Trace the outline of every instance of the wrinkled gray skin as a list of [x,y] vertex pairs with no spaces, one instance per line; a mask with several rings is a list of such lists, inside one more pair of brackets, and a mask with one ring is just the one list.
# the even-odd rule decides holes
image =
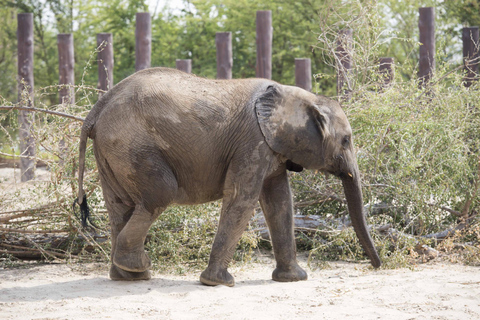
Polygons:
[[138,280],[150,278],[149,268],[151,263],[144,250],[145,237],[152,223],[171,204],[199,204],[223,198],[223,204],[217,233],[212,248],[208,266],[199,280],[206,285],[234,285],[234,279],[227,270],[239,238],[246,228],[256,203],[260,201],[271,236],[277,266],[271,278],[277,281],[298,281],[307,279],[307,273],[297,264],[294,235],[292,197],[287,176],[287,167],[314,169],[334,174],[342,179],[351,220],[361,243],[375,268],[381,264],[365,222],[358,170],[352,143],[352,131],[344,113],[337,102],[296,87],[286,86],[264,79],[226,80],[208,80],[168,68],[152,68],[135,73],[115,86],[98,101],[85,120],[81,133],[79,176],[79,200],[83,197],[83,176],[87,136],[95,141],[93,146],[111,226],[112,238],[112,262],[110,277],[114,280]]

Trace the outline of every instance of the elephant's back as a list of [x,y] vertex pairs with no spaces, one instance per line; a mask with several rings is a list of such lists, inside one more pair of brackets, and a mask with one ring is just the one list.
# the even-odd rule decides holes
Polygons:
[[271,81],[263,79],[215,80],[203,78],[174,69],[158,67],[141,70],[121,81],[103,96],[92,109],[91,114],[97,119],[101,114],[111,112],[107,109],[115,109],[115,113],[122,112],[132,114],[148,115],[154,113],[162,113],[175,117],[175,115],[188,114],[201,118],[211,116],[216,117],[221,116],[228,120],[228,114],[235,113],[248,106],[257,91],[262,87],[266,87]]
[[[260,87],[267,86],[265,79],[216,80],[203,78],[174,69],[160,67],[147,69],[138,72],[131,77],[130,92],[124,92],[129,96],[134,97],[133,101],[138,103],[137,107],[147,110],[153,107],[160,107],[167,108],[164,112],[192,113],[202,117],[202,112],[208,113],[217,111],[223,113],[237,112],[240,109],[247,107],[249,100],[253,97]],[[176,110],[169,110],[168,107],[172,107]]]
[[138,72],[120,82],[103,97],[98,102],[87,118],[93,117],[92,121],[95,125],[93,137],[101,131],[107,135],[123,131],[126,127],[138,133],[144,132],[148,134],[156,132],[162,135],[172,135],[176,139],[207,136],[214,140],[216,134],[222,135],[243,118],[250,118],[243,121],[256,121],[254,109],[254,101],[262,87],[266,87],[270,82],[263,79],[233,80],[210,80],[169,68],[150,68]]

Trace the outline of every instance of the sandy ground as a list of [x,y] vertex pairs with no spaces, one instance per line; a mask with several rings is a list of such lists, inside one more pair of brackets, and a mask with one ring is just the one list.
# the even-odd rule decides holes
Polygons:
[[279,283],[272,281],[270,276],[273,269],[273,260],[264,258],[262,262],[251,263],[231,270],[237,282],[235,287],[208,287],[200,284],[197,272],[185,275],[155,274],[151,281],[131,282],[115,282],[108,279],[106,266],[97,264],[71,265],[62,264],[37,266],[26,269],[0,270],[0,319],[465,319],[480,319],[480,268],[456,264],[436,263],[417,266],[414,270],[405,269],[373,271],[364,264],[332,263],[329,269],[309,271],[309,280],[295,283]]

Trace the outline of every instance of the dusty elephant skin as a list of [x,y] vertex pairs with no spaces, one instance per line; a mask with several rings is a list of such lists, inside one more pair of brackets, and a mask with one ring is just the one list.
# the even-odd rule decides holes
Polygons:
[[227,270],[237,243],[247,225],[257,201],[261,204],[271,235],[277,265],[271,277],[277,281],[298,281],[307,279],[307,273],[297,264],[293,225],[293,211],[292,198],[287,176],[287,170],[315,169],[334,174],[342,179],[353,225],[361,243],[375,268],[381,264],[365,222],[358,169],[353,149],[350,125],[338,103],[296,87],[286,86],[264,79],[226,80],[208,80],[168,68],[153,68],[138,72],[119,83],[101,98],[92,109],[83,125],[80,144],[79,187],[78,203],[85,207],[83,183],[86,143],[88,138],[93,139],[93,146],[111,226],[112,238],[112,262],[110,277],[114,280],[136,280],[149,279],[150,260],[144,250],[144,242],[149,228],[156,218],[171,204],[198,204],[224,198],[218,229],[212,248],[208,266],[199,279],[206,285],[234,285],[234,279]]

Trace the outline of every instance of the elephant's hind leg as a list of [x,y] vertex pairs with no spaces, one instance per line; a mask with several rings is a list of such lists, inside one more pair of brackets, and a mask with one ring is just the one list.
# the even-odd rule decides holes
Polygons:
[[113,256],[113,264],[124,271],[135,272],[143,272],[149,269],[151,265],[151,261],[144,249],[144,245],[147,234],[150,227],[156,219],[174,199],[178,189],[177,181],[172,171],[158,158],[157,161],[150,161],[147,157],[145,162],[140,162],[136,174],[136,187],[138,194],[135,207],[134,211],[126,224],[118,235],[116,242],[116,247]]
[[[126,205],[117,197],[110,186],[102,180],[102,188],[107,209],[109,216],[111,232],[112,251],[112,262],[113,260],[113,254],[116,250],[117,238],[119,234],[123,229],[131,217],[135,207],[133,207]],[[112,280],[146,280],[150,279],[150,271],[147,270],[142,272],[131,272],[123,270],[112,264],[111,266],[109,275]]]
[[151,265],[151,261],[144,249],[144,245],[147,233],[151,225],[158,216],[163,210],[155,210],[155,213],[151,213],[144,208],[142,204],[136,206],[131,218],[119,234],[117,238],[115,251],[113,257],[113,264],[123,270],[131,272],[143,272],[149,269]]
[[151,278],[151,274],[149,270],[146,270],[142,272],[132,272],[123,270],[116,266],[117,265],[112,264],[110,269],[109,276],[111,280],[118,281],[131,281],[144,280],[148,280]]

